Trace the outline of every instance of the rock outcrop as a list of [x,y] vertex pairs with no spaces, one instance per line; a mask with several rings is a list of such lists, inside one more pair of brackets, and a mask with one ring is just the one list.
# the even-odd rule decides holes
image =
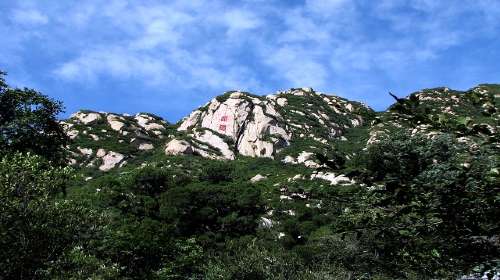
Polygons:
[[168,155],[178,155],[189,154],[193,154],[193,149],[191,145],[191,144],[186,141],[182,140],[172,139],[166,146],[165,153]]
[[[70,139],[72,140],[68,146],[71,157],[68,161],[70,164],[83,167],[97,167],[102,171],[107,171],[117,166],[128,159],[162,146],[167,136],[168,123],[162,119],[151,114],[142,113],[132,116],[125,114],[119,114],[102,112],[84,111],[79,111],[66,120],[62,121],[61,123]],[[104,164],[98,167],[95,163],[102,160]],[[110,151],[106,154],[99,154],[99,151]]]
[[115,167],[117,164],[121,163],[125,156],[121,154],[116,152],[111,151],[107,152],[104,151],[104,156],[102,153],[98,153],[98,157],[99,157],[99,155],[102,160],[102,164],[99,166],[99,170],[104,171],[108,171]]
[[84,111],[80,111],[73,114],[72,114],[70,118],[82,123],[86,125],[102,119],[102,115],[96,112]]
[[[356,153],[379,141],[397,130],[406,130],[412,135],[422,135],[429,138],[435,137],[444,131],[452,131],[457,134],[459,142],[474,150],[485,144],[492,144],[499,148],[500,112],[500,86],[484,84],[463,92],[444,88],[426,89],[397,100],[388,110],[376,113],[362,103],[350,101],[340,97],[317,92],[310,88],[295,88],[264,96],[258,96],[239,91],[226,92],[194,111],[175,126],[152,114],[142,113],[134,115],[87,111],[79,111],[61,123],[71,141],[67,148],[70,154],[69,163],[76,166],[96,168],[106,171],[121,165],[143,155],[152,154],[160,148],[166,155],[197,155],[205,158],[233,160],[240,156],[273,158],[287,165],[303,165],[321,172],[323,168],[330,166],[341,166],[343,161],[356,157]],[[330,173],[315,173],[312,179],[328,180],[333,184],[347,184],[349,178]],[[334,153],[340,147],[342,154]],[[329,154],[333,158],[325,161]]]
[[346,128],[360,126],[364,121],[364,114],[372,112],[369,108],[360,103],[348,101],[339,97],[318,93],[308,87],[300,89],[293,89],[262,97],[239,91],[228,92],[212,100],[204,106],[194,111],[180,123],[178,131],[186,133],[194,151],[206,157],[217,158],[234,159],[237,154],[245,156],[274,158],[283,149],[289,146],[294,140],[308,138],[324,145],[333,139],[340,137]]
[[267,179],[267,177],[260,174],[258,174],[256,175],[250,179],[250,182],[255,183],[260,182],[258,181],[262,181],[266,179]]

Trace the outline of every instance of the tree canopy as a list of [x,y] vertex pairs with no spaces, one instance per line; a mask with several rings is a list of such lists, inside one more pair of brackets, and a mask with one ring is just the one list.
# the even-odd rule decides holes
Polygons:
[[42,156],[54,162],[62,163],[66,160],[64,154],[64,145],[67,143],[68,139],[57,119],[58,114],[64,110],[61,102],[53,100],[47,96],[42,94],[36,90],[24,88],[25,89],[12,88],[7,85],[4,79],[5,72],[0,72],[0,153],[19,151],[20,152],[31,152]]

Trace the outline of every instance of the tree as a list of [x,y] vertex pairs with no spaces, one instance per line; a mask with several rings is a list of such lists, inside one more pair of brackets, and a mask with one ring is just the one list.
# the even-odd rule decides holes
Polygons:
[[108,260],[121,266],[120,275],[125,278],[142,279],[187,279],[182,275],[190,275],[196,273],[202,260],[203,249],[197,244],[195,239],[191,239],[176,234],[175,225],[167,222],[160,216],[161,198],[163,194],[174,188],[182,188],[193,180],[181,172],[177,172],[167,168],[152,166],[147,166],[119,175],[110,175],[101,177],[93,182],[94,187],[101,189],[99,196],[111,218],[108,226],[102,233],[102,238],[94,241],[95,247],[94,253],[102,260]]
[[63,187],[67,183],[71,173],[68,168],[56,167],[51,166],[48,161],[37,155],[16,153],[2,157],[0,161],[0,249],[0,274],[7,279],[28,279],[41,278],[43,273],[52,262],[58,260],[61,255],[78,246],[85,243],[86,238],[91,238],[93,233],[98,227],[99,215],[92,211],[70,200],[57,197]]
[[5,73],[0,71],[0,153],[17,152],[31,152],[42,156],[54,162],[61,163],[65,163],[64,147],[67,143],[68,139],[57,120],[57,115],[63,111],[63,107],[61,102],[55,101],[44,95],[34,90],[25,88],[23,89],[12,88],[7,85],[3,77]]
[[187,236],[198,235],[209,243],[216,241],[223,241],[224,238],[235,237],[254,233],[258,225],[258,220],[264,211],[260,190],[255,186],[247,184],[208,185],[200,183],[201,184],[191,184],[184,187],[173,188],[162,195],[160,207],[160,216],[168,223],[174,225],[181,236]]
[[372,178],[372,188],[359,195],[360,199],[344,214],[345,224],[342,230],[346,234],[356,234],[364,252],[372,252],[372,261],[394,277],[407,277],[412,272],[423,277],[453,277],[470,270],[478,265],[488,263],[500,255],[500,245],[498,241],[500,229],[500,207],[498,179],[498,156],[493,148],[485,147],[478,151],[471,152],[459,145],[452,136],[445,134],[429,139],[424,136],[411,136],[405,133],[397,133],[368,148],[367,165]]
[[72,249],[67,251],[63,254],[55,261],[49,263],[47,268],[41,273],[46,279],[57,280],[63,280],[70,279],[74,280],[81,279],[112,280],[121,279],[120,277],[121,268],[115,263],[111,263],[98,258],[80,246],[77,246]]
[[207,163],[203,168],[200,180],[215,184],[222,182],[228,182],[232,180],[232,176],[234,171],[232,166],[228,163],[223,161],[212,161]]

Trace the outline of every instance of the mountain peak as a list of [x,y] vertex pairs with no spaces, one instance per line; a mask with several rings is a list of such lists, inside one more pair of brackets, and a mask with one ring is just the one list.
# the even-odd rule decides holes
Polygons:
[[[84,110],[78,111],[62,123],[73,142],[69,148],[72,154],[72,162],[84,166],[109,168],[122,165],[145,152],[161,150],[168,155],[192,154],[215,159],[235,159],[240,156],[273,158],[288,163],[301,163],[313,168],[322,165],[314,159],[316,153],[324,154],[340,146],[362,146],[376,141],[397,128],[406,127],[413,133],[431,133],[440,127],[470,129],[464,126],[469,119],[478,122],[470,127],[494,138],[497,130],[500,86],[484,84],[465,92],[456,91],[445,87],[421,90],[399,100],[385,112],[376,113],[366,105],[337,96],[318,92],[311,88],[293,88],[265,96],[261,96],[238,90],[227,91],[194,111],[174,126],[159,117],[148,113],[139,113],[132,115]],[[348,136],[351,131],[365,134],[359,139]]]
[[[336,138],[340,137],[346,128],[358,126],[364,123],[364,115],[372,110],[356,102],[351,102],[340,97],[323,95],[315,92],[312,88],[293,88],[285,91],[279,91],[275,94],[266,96],[259,96],[239,91],[230,91],[213,99],[204,106],[193,112],[181,121],[178,131],[184,133],[193,146],[192,150],[206,157],[233,159],[238,154],[245,156],[274,158],[283,149],[289,146],[294,139],[303,138],[310,138],[323,145]],[[177,153],[171,146],[168,150]]]

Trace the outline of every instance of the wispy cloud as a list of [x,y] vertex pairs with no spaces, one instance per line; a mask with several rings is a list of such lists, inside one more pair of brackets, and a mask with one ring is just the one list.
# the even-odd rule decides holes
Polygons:
[[[149,81],[181,81],[192,85],[191,79],[218,87],[234,84],[238,80],[242,81],[241,87],[246,87],[245,79],[233,79],[233,83],[228,83],[225,75],[205,74],[230,72],[232,68],[239,67],[252,76],[252,84],[259,78],[259,65],[273,70],[272,76],[293,84],[303,83],[313,86],[325,87],[328,80],[344,71],[364,71],[434,59],[443,51],[473,38],[472,28],[487,28],[488,19],[466,20],[465,15],[472,12],[491,16],[494,12],[484,7],[488,5],[494,8],[499,6],[492,1],[482,0],[459,5],[426,0],[412,0],[402,1],[386,0],[365,4],[361,1],[334,0],[308,1],[301,5],[283,6],[279,8],[267,5],[252,8],[247,5],[230,5],[220,1],[209,2],[199,1],[172,1],[168,5],[155,1],[144,3],[121,1],[106,2],[95,0],[86,2],[62,15],[57,3],[46,11],[56,13],[53,18],[69,18],[69,22],[64,30],[54,30],[70,37],[87,36],[88,45],[75,51],[53,71],[59,78],[76,81],[95,80],[104,75],[108,75],[116,79],[127,79],[133,77],[147,77]],[[38,10],[31,9],[15,10],[12,20],[25,24],[49,24],[49,17]],[[202,76],[209,80],[199,81]],[[94,8],[99,4],[103,9]],[[161,79],[158,75],[168,75]],[[220,76],[221,81],[213,81]]]
[[90,82],[95,82],[103,75],[109,75],[117,79],[123,79],[138,78],[143,79],[146,84],[159,84],[164,79],[168,79],[170,75],[168,70],[165,64],[149,56],[136,53],[131,53],[126,49],[117,47],[113,48],[95,49],[84,53],[74,59],[64,63],[57,68],[54,73],[63,79],[85,83]]
[[45,15],[39,11],[34,9],[18,9],[13,12],[12,16],[12,20],[16,23],[26,25],[41,25],[49,23],[49,18]]
[[101,82],[109,83],[133,80],[150,88],[167,92],[173,88],[190,92],[219,91],[235,88],[258,91],[295,86],[309,86],[330,90],[349,81],[355,94],[359,95],[382,80],[394,81],[405,80],[410,70],[445,60],[457,48],[465,48],[478,40],[495,40],[499,46],[500,4],[497,0],[452,0],[442,1],[420,0],[382,0],[378,1],[340,0],[271,1],[253,0],[223,1],[182,0],[160,1],[89,0],[85,1],[51,1],[47,0],[19,2],[8,0],[0,14],[0,35],[12,45],[0,50],[0,63],[16,59],[16,65],[28,70],[34,59],[42,66],[42,71],[59,83],[84,87],[88,85],[96,86]]
[[222,18],[224,23],[228,27],[227,32],[231,35],[238,35],[238,31],[239,32],[255,29],[264,23],[256,15],[251,12],[245,10],[237,9],[233,9],[223,14]]

